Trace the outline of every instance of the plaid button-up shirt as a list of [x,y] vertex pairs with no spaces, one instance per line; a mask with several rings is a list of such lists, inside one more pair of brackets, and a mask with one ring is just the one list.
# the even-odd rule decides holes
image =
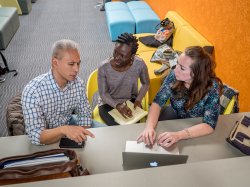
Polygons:
[[74,81],[70,81],[63,90],[59,87],[52,75],[52,70],[47,73],[39,76],[34,79],[27,84],[23,91],[22,96],[22,106],[25,124],[25,129],[27,134],[29,138],[33,144],[40,144],[40,137],[42,130],[55,128],[64,125],[68,124],[73,112],[78,115],[78,125],[83,126],[89,126],[92,124],[91,113],[91,108],[89,104],[86,96],[85,87],[82,80],[78,76]]

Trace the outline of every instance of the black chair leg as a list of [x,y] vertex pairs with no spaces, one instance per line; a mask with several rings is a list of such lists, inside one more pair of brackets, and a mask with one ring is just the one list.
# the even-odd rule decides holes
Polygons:
[[15,76],[19,73],[15,70],[10,70],[8,66],[6,58],[4,56],[0,50],[0,55],[3,61],[5,67],[4,68],[5,73],[15,72],[13,76]]

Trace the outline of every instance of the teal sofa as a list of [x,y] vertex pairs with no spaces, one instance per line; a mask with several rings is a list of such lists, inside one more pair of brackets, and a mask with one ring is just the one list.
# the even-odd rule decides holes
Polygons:
[[16,8],[12,7],[0,7],[0,49],[6,49],[8,45],[18,29],[20,25],[18,13]]

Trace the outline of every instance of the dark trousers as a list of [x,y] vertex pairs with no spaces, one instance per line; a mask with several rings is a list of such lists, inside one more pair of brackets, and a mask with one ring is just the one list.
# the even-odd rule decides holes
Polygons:
[[108,126],[112,126],[119,125],[119,124],[115,122],[114,118],[108,113],[109,111],[113,110],[113,107],[109,106],[108,104],[103,104],[105,105],[99,106],[99,114],[102,119]]
[[162,109],[159,117],[158,121],[171,120],[175,119],[179,119],[177,115],[173,109],[169,104],[167,107]]
[[[114,108],[107,104],[103,104],[105,105],[99,106],[99,114],[102,119],[108,126],[112,126],[119,125],[114,119],[108,112],[114,109]],[[133,103],[135,102],[135,100],[133,97],[130,101]]]
[[[110,111],[114,108],[108,105],[109,104],[105,104],[101,106],[99,106],[99,114],[102,119],[108,126],[113,126],[118,125],[120,124],[116,123],[112,116],[108,113]],[[175,119],[179,119],[179,118],[171,106],[170,105],[162,109],[159,117],[158,121],[171,120]],[[131,101],[134,102],[134,101],[135,100]]]

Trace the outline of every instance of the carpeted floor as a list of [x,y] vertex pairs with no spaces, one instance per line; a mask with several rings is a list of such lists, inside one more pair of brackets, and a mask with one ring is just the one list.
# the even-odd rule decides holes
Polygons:
[[97,68],[101,61],[108,57],[112,54],[114,43],[111,42],[109,36],[105,18],[105,12],[101,12],[95,6],[100,0],[38,0],[36,3],[32,4],[32,11],[27,15],[20,16],[20,27],[14,37],[5,51],[3,52],[9,64],[10,69],[15,69],[19,72],[17,77],[12,77],[13,74],[10,73],[6,75],[6,81],[0,84],[0,136],[7,136],[6,120],[5,118],[7,103],[9,102],[10,98],[21,92],[25,85],[32,79],[37,76],[46,72],[50,69],[51,49],[52,44],[57,40],[65,38],[74,40],[80,44],[81,48],[81,57],[82,61],[80,77],[86,82],[89,75],[93,70]]

